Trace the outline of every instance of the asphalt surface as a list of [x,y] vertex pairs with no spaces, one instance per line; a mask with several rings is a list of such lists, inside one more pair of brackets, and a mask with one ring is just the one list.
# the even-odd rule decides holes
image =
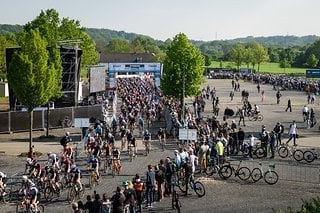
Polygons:
[[[270,212],[284,210],[289,206],[294,209],[300,208],[303,199],[309,200],[319,195],[319,163],[318,159],[313,164],[297,163],[291,158],[281,160],[277,155],[274,160],[264,159],[265,162],[291,166],[300,172],[288,170],[288,166],[283,169],[278,166],[279,182],[274,185],[269,185],[261,180],[257,184],[250,181],[244,182],[235,177],[228,180],[222,180],[216,175],[209,178],[200,178],[206,188],[206,195],[200,199],[193,193],[187,197],[181,197],[182,207],[182,212]],[[306,94],[296,91],[282,91],[282,96],[280,104],[276,104],[275,92],[270,85],[262,85],[260,89],[265,91],[265,99],[261,103],[261,97],[257,92],[256,86],[248,82],[240,81],[240,90],[244,88],[250,92],[249,100],[259,105],[264,118],[263,122],[250,122],[246,120],[245,133],[259,133],[262,123],[268,130],[272,130],[277,121],[281,121],[287,129],[291,121],[296,119],[301,137],[297,142],[302,149],[319,148],[319,133],[318,126],[307,130],[302,120],[302,108],[306,103]],[[109,173],[103,175],[102,180],[96,191],[101,194],[107,192],[111,197],[117,185],[121,185],[124,180],[131,179],[136,173],[145,174],[148,164],[156,165],[160,159],[169,156],[173,156],[173,150],[177,148],[175,141],[169,141],[165,152],[161,151],[156,141],[154,141],[150,155],[144,156],[142,142],[138,141],[139,155],[133,162],[129,162],[127,154],[122,153],[123,165],[123,171],[113,178]],[[17,154],[28,150],[28,133],[17,133],[9,135],[5,134],[0,136],[0,170],[12,175],[23,172],[25,158],[17,158]],[[222,112],[226,106],[235,110],[241,103],[241,93],[236,91],[234,101],[230,101],[229,94],[231,90],[231,80],[207,80],[205,85],[215,86],[221,103],[219,119],[222,119]],[[62,150],[58,140],[66,131],[70,131],[75,140],[80,134],[80,129],[56,129],[49,133],[58,137],[48,141],[37,140],[34,144],[37,151],[45,153],[49,150],[58,153]],[[50,203],[45,203],[45,212],[71,212],[71,205],[65,201],[66,192],[61,197]],[[151,209],[144,209],[145,212],[175,212],[171,208],[171,198],[165,198]],[[15,203],[1,205],[1,212],[15,212]],[[313,180],[296,179],[288,177],[308,174],[312,170],[314,174]],[[212,106],[210,101],[207,101],[204,116],[211,117]],[[288,97],[292,98],[293,112],[285,112]],[[317,100],[314,106],[316,115],[319,121],[319,105]],[[35,138],[46,133],[38,130],[35,134]],[[247,164],[254,164],[260,160],[255,159],[251,161],[246,161]],[[86,189],[88,194],[93,194],[93,190]],[[85,159],[78,163],[85,166]],[[83,182],[89,181],[85,176]],[[188,98],[187,103],[192,101]],[[239,120],[231,117],[228,121],[232,119]]]

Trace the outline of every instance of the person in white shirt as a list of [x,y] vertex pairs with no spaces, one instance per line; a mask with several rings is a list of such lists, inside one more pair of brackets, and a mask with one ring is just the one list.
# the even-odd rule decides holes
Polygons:
[[307,106],[305,104],[302,111],[303,113],[303,120],[304,122],[308,119],[309,115],[309,110]]
[[249,156],[252,160],[253,156],[252,153],[253,147],[255,144],[255,139],[256,139],[253,134],[250,134],[248,139],[248,143],[249,147],[248,146],[249,150]]
[[294,120],[291,125],[290,123],[289,130],[289,138],[286,143],[288,144],[293,138],[294,147],[295,146],[297,146],[296,142],[297,134],[298,134],[296,122]]
[[194,155],[193,151],[191,151],[190,150],[189,155],[190,160],[192,171],[193,176],[195,171],[195,166],[198,165],[198,157],[195,155]]

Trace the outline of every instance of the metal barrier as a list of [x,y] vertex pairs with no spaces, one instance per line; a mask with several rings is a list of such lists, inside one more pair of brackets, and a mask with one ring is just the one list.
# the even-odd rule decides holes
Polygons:
[[[51,109],[49,112],[49,128],[57,128],[62,127],[62,122],[66,117],[72,121],[74,121],[74,118],[90,118],[92,117],[103,120],[102,116],[101,105],[97,105],[93,106],[86,106],[72,107]],[[12,111],[10,112],[4,112],[0,113],[0,133],[6,133],[24,131],[29,131],[29,113],[20,111]],[[48,118],[46,109],[39,111],[34,111],[33,116],[33,129],[35,130],[42,129],[46,128],[47,124],[47,120]]]
[[[271,164],[275,164],[275,170],[278,174],[280,180],[282,180],[298,182],[315,183],[316,184],[320,183],[320,169],[318,165],[299,163],[294,162],[294,163],[289,162],[289,163],[285,162],[273,161],[260,161],[261,162],[263,167],[266,167]],[[259,167],[259,161],[243,161],[242,162],[241,166],[245,166],[252,170],[254,168]]]

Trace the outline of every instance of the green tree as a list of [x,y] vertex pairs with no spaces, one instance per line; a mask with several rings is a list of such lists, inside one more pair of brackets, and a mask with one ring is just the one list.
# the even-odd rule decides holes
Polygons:
[[261,44],[257,44],[253,50],[253,61],[255,61],[258,66],[258,71],[259,73],[261,63],[262,63],[268,60],[269,58],[266,50]]
[[316,67],[319,61],[318,57],[317,59],[316,56],[313,54],[311,54],[308,58],[306,62],[308,66],[312,68]]
[[243,61],[247,66],[248,69],[253,60],[253,52],[251,48],[246,48],[244,51],[243,57]]
[[179,98],[182,106],[184,102],[184,97],[188,97],[198,95],[200,92],[200,86],[203,81],[204,63],[204,59],[201,53],[198,48],[197,48],[189,42],[187,37],[184,33],[180,33],[175,36],[173,40],[169,45],[166,52],[166,56],[164,62],[164,71],[161,82],[161,87],[164,94],[171,97]]
[[206,54],[202,55],[204,56],[205,64],[205,66],[210,66],[211,64],[211,59],[210,55]]
[[79,45],[83,52],[81,63],[82,67],[86,67],[92,64],[96,64],[98,59],[98,53],[97,53],[94,40],[90,38],[85,28],[81,27],[79,21],[67,18],[60,19],[58,12],[54,9],[49,9],[45,11],[41,11],[38,17],[24,26],[25,31],[29,31],[32,29],[38,29],[40,33],[41,37],[47,41],[49,45],[53,44],[60,40],[67,40],[80,39],[82,40]]
[[282,58],[280,61],[279,66],[284,69],[284,73],[286,70],[286,68],[290,68],[291,67],[291,63],[289,62],[288,58]]
[[1,35],[0,36],[0,81],[6,79],[6,48],[7,48],[14,45],[15,43],[15,38],[13,34],[12,33],[8,33],[6,37]]
[[8,68],[9,69],[8,76],[9,83],[19,101],[27,108],[30,116],[30,134],[29,151],[31,150],[32,142],[33,116],[33,109],[46,103],[53,97],[60,93],[61,89],[61,76],[62,68],[59,52],[56,46],[51,46],[51,51],[47,51],[47,44],[46,40],[41,38],[39,30],[32,30],[27,31],[23,30],[19,33],[18,39],[21,50],[14,53]]
[[115,39],[111,41],[110,41],[107,46],[107,52],[114,53],[121,53],[130,52],[131,48],[130,47],[130,42],[128,40],[120,39]]
[[240,68],[240,67],[243,62],[244,59],[245,49],[242,44],[238,43],[236,44],[232,47],[232,48],[229,53],[230,59],[230,60],[236,64],[238,72]]

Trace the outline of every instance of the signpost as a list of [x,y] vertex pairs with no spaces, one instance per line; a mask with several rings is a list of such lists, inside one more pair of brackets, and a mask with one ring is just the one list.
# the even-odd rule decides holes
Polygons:
[[179,129],[179,140],[185,140],[190,141],[188,140],[197,141],[197,130],[195,129]]

